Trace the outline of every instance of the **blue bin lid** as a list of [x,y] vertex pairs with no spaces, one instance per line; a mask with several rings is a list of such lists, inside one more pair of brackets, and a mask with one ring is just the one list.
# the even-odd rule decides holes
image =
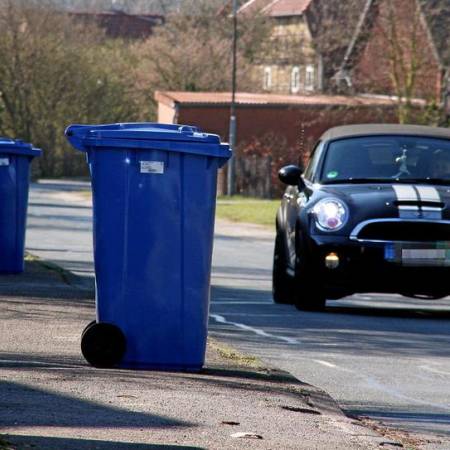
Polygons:
[[41,156],[42,150],[33,147],[32,144],[26,143],[21,140],[15,140],[7,138],[0,137],[0,153],[5,154],[14,154],[35,157]]
[[157,149],[177,152],[198,154],[226,159],[231,157],[230,145],[222,144],[219,136],[201,132],[198,128],[190,126],[150,123],[120,123],[107,125],[72,125],[67,128],[66,135],[73,147],[82,151],[104,147],[111,148]]

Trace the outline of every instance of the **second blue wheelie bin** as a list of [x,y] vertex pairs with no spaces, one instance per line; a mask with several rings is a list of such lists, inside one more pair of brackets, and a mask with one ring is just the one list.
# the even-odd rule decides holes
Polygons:
[[16,274],[24,271],[24,256],[27,212],[30,174],[30,165],[33,158],[41,155],[41,150],[37,149],[21,140],[14,140],[0,137],[0,274]]
[[195,127],[145,123],[141,124],[120,124],[93,126],[74,125],[67,128],[66,135],[76,149],[86,152],[92,180],[94,228],[94,252],[96,279],[96,301],[97,317],[83,332],[81,345],[83,354],[89,363],[98,367],[117,367],[168,370],[199,370],[204,364],[207,334],[217,178],[218,169],[232,156],[229,146],[221,143],[218,136],[199,132]]

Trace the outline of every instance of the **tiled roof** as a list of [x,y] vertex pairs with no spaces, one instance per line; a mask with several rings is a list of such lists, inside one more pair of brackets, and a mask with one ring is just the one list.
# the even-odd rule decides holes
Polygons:
[[262,13],[266,15],[274,17],[293,16],[302,15],[313,0],[250,0],[240,8],[239,13],[250,14]]
[[355,34],[359,22],[369,0],[341,0],[337,1],[323,0],[314,0],[305,13],[306,17],[315,47],[323,57],[324,77],[327,81],[336,73],[340,66]]
[[[428,28],[431,41],[436,51],[436,55],[441,65],[447,68],[450,67],[450,48],[449,44],[450,38],[450,0],[417,0],[423,15],[424,21]],[[360,51],[363,49],[371,35],[370,30],[378,14],[377,0],[341,0],[342,3],[349,2],[367,2],[366,10],[366,14],[360,18],[364,21],[361,28],[353,28],[354,34],[347,51],[348,61],[343,61],[347,66],[352,65],[357,58]],[[318,2],[322,1],[326,3],[329,0],[314,0]],[[327,37],[324,41],[327,42]]]
[[313,0],[275,0],[265,7],[263,11],[264,13],[273,17],[297,16],[303,14]]
[[260,13],[263,9],[273,2],[273,0],[249,0],[239,9],[238,14],[246,14],[244,15],[255,14]]
[[441,64],[445,67],[450,67],[450,0],[420,0],[419,2],[426,22],[428,27]]
[[[288,95],[268,94],[246,93],[236,93],[236,101],[238,105],[249,105],[254,106],[258,105],[277,106],[316,106],[320,105],[339,106],[391,106],[398,103],[395,99],[387,97],[377,96],[343,96],[321,95]],[[157,101],[172,107],[176,104],[193,105],[221,105],[228,106],[231,102],[231,94],[228,92],[193,92],[157,91],[154,96]]]
[[151,35],[155,26],[164,25],[164,17],[159,15],[142,14],[142,15],[127,14],[122,12],[103,12],[99,13],[85,12],[69,12],[70,17],[83,23],[89,24],[93,23],[104,29],[107,36],[114,38],[139,39],[145,39]]

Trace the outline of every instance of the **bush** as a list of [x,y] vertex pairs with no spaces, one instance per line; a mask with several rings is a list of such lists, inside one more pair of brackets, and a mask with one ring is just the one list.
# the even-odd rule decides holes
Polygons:
[[71,123],[89,123],[131,121],[139,119],[142,114],[142,105],[134,87],[134,74],[130,69],[133,63],[128,55],[124,44],[119,41],[107,41],[99,29],[75,23],[67,15],[36,2],[11,0],[0,0],[0,134],[29,141],[43,149],[45,154],[39,160],[39,172],[41,176],[72,176],[85,174],[86,168],[83,156],[71,150],[64,139],[64,128]]
[[[255,137],[251,141],[242,143],[236,148],[237,170],[237,188],[238,192],[244,195],[248,195],[247,191],[249,186],[255,186],[260,184],[260,178],[265,177],[270,179],[270,192],[264,192],[264,197],[272,198],[280,196],[286,187],[278,180],[278,172],[281,167],[290,164],[304,164],[305,160],[305,151],[301,142],[296,146],[288,146],[285,136],[269,133],[259,137]],[[259,170],[240,171],[240,167],[239,160],[255,159],[256,157],[260,160],[259,164],[250,165],[250,167],[258,167]]]

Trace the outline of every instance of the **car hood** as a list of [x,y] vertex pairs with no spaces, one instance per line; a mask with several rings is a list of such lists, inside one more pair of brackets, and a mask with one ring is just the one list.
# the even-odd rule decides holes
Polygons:
[[350,215],[349,228],[362,221],[378,218],[398,218],[411,219],[450,220],[450,186],[423,184],[398,184],[360,184],[324,185],[317,191],[316,201],[327,197],[336,197],[344,201],[348,206]]

